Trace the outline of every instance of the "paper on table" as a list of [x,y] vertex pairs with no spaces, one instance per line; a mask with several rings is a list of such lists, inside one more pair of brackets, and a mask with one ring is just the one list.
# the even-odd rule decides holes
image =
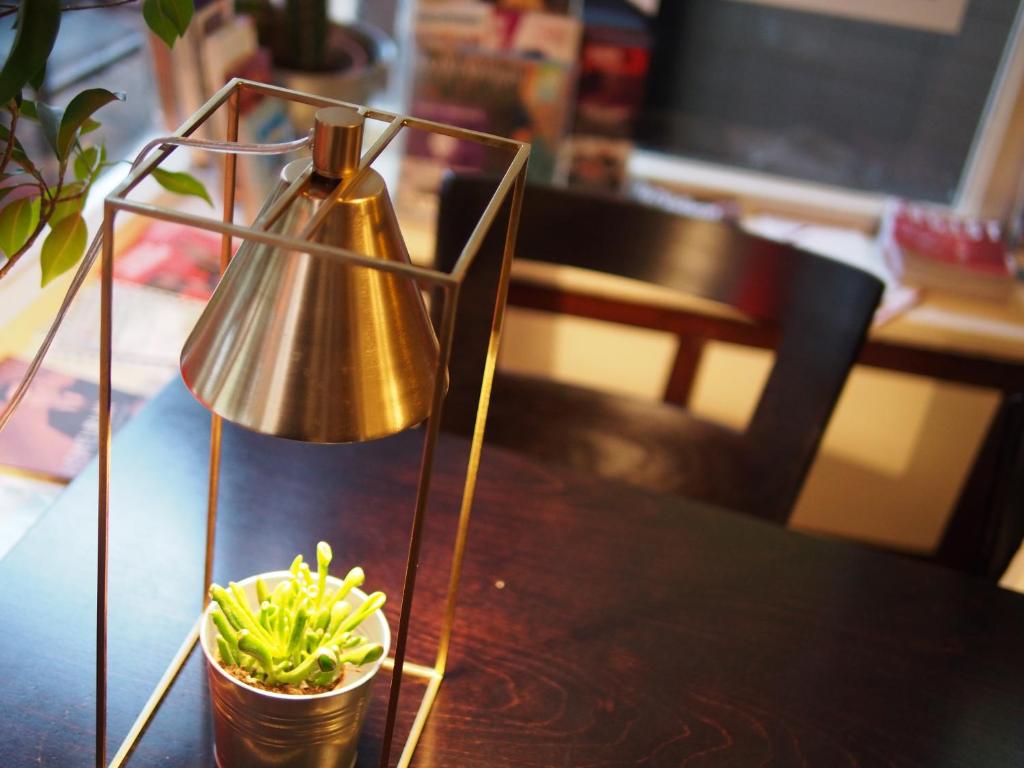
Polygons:
[[192,227],[164,221],[154,221],[148,225],[136,241],[117,256],[114,267],[114,279],[161,289],[183,296],[205,300],[209,299],[218,280],[221,240],[219,235]]
[[0,560],[7,554],[57,497],[64,487],[60,484],[0,472]]
[[[113,302],[113,386],[123,391],[144,396],[153,394],[176,374],[181,348],[204,306],[204,301],[141,285],[116,281]],[[57,336],[45,364],[52,369],[93,381],[98,381],[100,285],[93,283],[83,288]]]
[[[0,435],[0,465],[16,468],[48,477],[66,480],[73,478],[96,453],[98,443],[99,389],[95,382],[63,373],[44,366],[40,368],[26,396]],[[112,427],[114,431],[141,407],[142,398],[114,389],[112,393],[111,409]],[[0,361],[0,403],[5,402],[27,369],[27,363],[14,357]]]

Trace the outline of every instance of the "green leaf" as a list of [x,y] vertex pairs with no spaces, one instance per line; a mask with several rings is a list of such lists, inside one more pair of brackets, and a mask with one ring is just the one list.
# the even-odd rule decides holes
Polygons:
[[164,189],[177,194],[194,196],[202,198],[212,207],[213,203],[204,185],[188,173],[167,171],[157,168],[152,171],[152,176]]
[[79,153],[75,159],[74,164],[74,170],[75,178],[80,181],[84,181],[88,180],[90,184],[102,167],[106,160],[106,151],[104,145],[99,145],[86,148]]
[[159,6],[164,15],[172,24],[176,30],[179,36],[183,36],[188,27],[194,12],[194,5],[193,0],[159,0]]
[[89,179],[98,165],[99,157],[99,148],[94,146],[82,150],[76,157],[73,163],[73,170],[76,180],[81,181]]
[[12,202],[0,212],[0,249],[8,258],[19,250],[27,241],[39,222],[40,203],[39,198],[21,198]]
[[99,122],[92,118],[88,118],[82,124],[80,132],[83,135],[90,133],[98,129],[101,125]]
[[[22,167],[25,171],[38,178],[40,174],[34,165],[28,157],[22,145],[15,136],[14,141],[14,145],[11,156],[13,161]],[[0,125],[0,144],[10,142],[11,138],[7,126]]]
[[[0,202],[2,202],[10,192],[17,188],[16,186],[9,186],[0,188]],[[9,174],[4,174],[4,178],[9,177]]]
[[47,68],[45,62],[43,66],[39,71],[29,79],[28,84],[37,92],[41,90],[44,83]]
[[124,93],[113,92],[100,88],[93,88],[81,92],[74,96],[64,111],[60,122],[57,143],[57,153],[60,160],[65,159],[78,132],[85,121],[90,118],[93,113],[110,102],[117,100],[123,101],[125,97]]
[[41,272],[41,286],[45,286],[55,278],[74,267],[84,254],[87,242],[87,228],[84,220],[80,214],[74,213],[63,219],[52,227],[43,244],[40,258]]
[[38,116],[35,101],[24,99],[20,106],[20,117],[29,119],[34,121],[38,121]]
[[45,181],[41,173],[24,151],[20,144],[16,144],[12,156],[12,161],[23,169],[27,173],[39,181],[41,185],[46,186]]
[[82,193],[86,186],[80,181],[66,185],[63,189],[60,199],[54,207],[47,224],[52,227],[63,219],[72,214],[81,212],[84,206],[86,195]]
[[60,157],[60,153],[58,147],[60,126],[63,116],[63,111],[59,109],[40,102],[36,102],[36,108],[39,121],[42,127],[43,133],[47,141],[56,154]]
[[60,0],[21,0],[16,21],[17,29],[14,42],[0,71],[0,105],[5,104],[18,95],[25,84],[43,69],[55,42],[60,23]]
[[160,0],[144,0],[142,8],[143,17],[150,30],[164,41],[168,47],[172,48],[178,36],[178,32],[173,22],[166,17],[161,7]]

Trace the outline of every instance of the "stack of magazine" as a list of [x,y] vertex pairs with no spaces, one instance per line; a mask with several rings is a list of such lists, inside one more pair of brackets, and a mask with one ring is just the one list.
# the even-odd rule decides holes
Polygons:
[[[5,554],[63,490],[94,458],[98,446],[99,284],[93,281],[83,287],[23,402],[0,435],[0,558]],[[147,398],[177,375],[179,351],[218,280],[221,239],[218,235],[176,224],[152,220],[117,256],[115,264],[113,360],[112,426],[115,431],[137,413]],[[0,360],[0,405],[7,402],[27,369],[28,361],[15,355]],[[46,329],[40,327],[35,342],[41,341]]]
[[[531,144],[529,175],[532,180],[548,181],[554,177],[558,163],[558,155],[571,123],[581,29],[580,20],[566,13],[567,3],[548,3],[543,10],[518,10],[510,3],[454,2],[437,3],[421,2],[416,21],[416,46],[409,111],[414,116],[520,140]],[[436,194],[442,176],[447,170],[503,173],[509,160],[506,153],[490,152],[476,143],[449,139],[420,131],[410,131],[403,162],[399,204],[405,213],[421,221],[434,218]]]

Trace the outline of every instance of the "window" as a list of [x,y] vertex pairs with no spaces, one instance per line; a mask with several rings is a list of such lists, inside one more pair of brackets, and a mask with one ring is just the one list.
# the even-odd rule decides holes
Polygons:
[[[831,0],[691,0],[685,3],[663,2],[655,29],[656,43],[639,143],[645,148],[790,177],[871,192],[888,193],[945,203],[955,200],[1021,3],[1013,0],[929,0],[923,5],[961,11],[960,23],[939,31],[909,27],[907,20],[869,21],[831,12],[794,9],[837,5]],[[889,0],[885,7],[922,6],[922,0]],[[872,1],[863,10],[883,7]]]

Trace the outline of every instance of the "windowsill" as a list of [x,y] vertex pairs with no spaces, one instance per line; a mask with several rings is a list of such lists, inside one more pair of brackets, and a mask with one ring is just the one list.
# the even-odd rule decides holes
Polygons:
[[845,226],[866,232],[873,232],[881,215],[886,195],[854,191],[846,188],[793,179],[636,148],[632,153],[628,168],[630,177],[664,184],[687,192],[729,197],[740,204],[744,216],[763,213],[801,218],[815,223]]

